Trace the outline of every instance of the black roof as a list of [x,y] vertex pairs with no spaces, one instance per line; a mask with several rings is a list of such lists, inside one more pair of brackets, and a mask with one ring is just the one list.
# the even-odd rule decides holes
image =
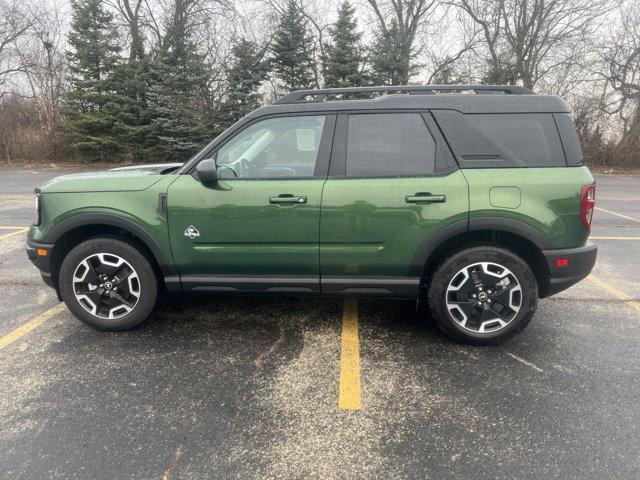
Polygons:
[[[451,109],[466,113],[523,113],[568,112],[567,106],[560,97],[534,94],[531,90],[517,86],[475,85],[413,85],[411,86],[365,87],[294,91],[280,98],[274,104],[258,109],[252,113],[250,117],[279,113],[367,110],[404,109]],[[355,94],[385,93],[374,98],[353,99]]]
[[278,99],[274,104],[286,104],[323,101],[328,100],[332,97],[347,97],[351,95],[356,95],[364,93],[375,93],[396,94],[400,93],[409,94],[428,95],[442,93],[462,93],[466,92],[478,94],[483,93],[518,95],[527,95],[534,94],[533,91],[524,87],[511,85],[397,85],[395,86],[379,86],[357,87],[333,88],[294,91]]

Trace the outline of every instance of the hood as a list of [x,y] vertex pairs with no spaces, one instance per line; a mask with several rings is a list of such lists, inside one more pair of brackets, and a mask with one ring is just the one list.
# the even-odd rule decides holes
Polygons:
[[160,164],[121,167],[100,171],[91,171],[60,176],[52,179],[42,185],[38,190],[43,193],[101,192],[116,191],[140,191],[148,188],[161,179],[163,175],[171,172],[183,165],[182,163],[168,163]]

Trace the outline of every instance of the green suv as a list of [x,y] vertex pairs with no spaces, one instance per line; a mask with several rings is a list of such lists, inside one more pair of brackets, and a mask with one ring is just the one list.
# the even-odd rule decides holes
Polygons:
[[533,316],[538,299],[562,291],[588,275],[596,259],[596,246],[588,241],[596,188],[591,173],[583,164],[577,135],[564,102],[559,97],[539,95],[516,86],[400,86],[295,91],[241,119],[186,163],[129,167],[59,177],[36,189],[37,219],[28,234],[27,254],[75,316],[96,329],[125,330],[141,323],[152,313],[157,297],[165,292],[224,294],[259,294],[387,297],[424,300],[437,324],[456,340],[482,344],[499,341],[523,329]]

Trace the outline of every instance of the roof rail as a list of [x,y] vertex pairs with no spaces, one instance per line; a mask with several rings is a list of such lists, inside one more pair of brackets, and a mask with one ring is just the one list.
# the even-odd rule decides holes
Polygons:
[[506,85],[399,85],[397,86],[382,86],[360,87],[333,88],[310,90],[302,90],[294,91],[276,100],[273,104],[284,104],[307,103],[321,102],[327,100],[327,96],[336,95],[352,94],[363,93],[378,93],[395,94],[399,93],[416,94],[435,94],[441,92],[463,92],[467,91],[475,93],[497,93],[517,95],[530,94],[535,94],[532,90],[520,86]]

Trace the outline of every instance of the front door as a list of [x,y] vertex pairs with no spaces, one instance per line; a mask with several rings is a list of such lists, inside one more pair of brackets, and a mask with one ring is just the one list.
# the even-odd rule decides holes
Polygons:
[[319,283],[319,222],[322,188],[325,181],[335,116],[315,114],[264,118],[251,123],[217,149],[214,155],[218,166],[219,183],[206,187],[191,175],[181,175],[170,187],[168,193],[168,221],[172,252],[185,289],[221,291],[248,290],[317,291]]

